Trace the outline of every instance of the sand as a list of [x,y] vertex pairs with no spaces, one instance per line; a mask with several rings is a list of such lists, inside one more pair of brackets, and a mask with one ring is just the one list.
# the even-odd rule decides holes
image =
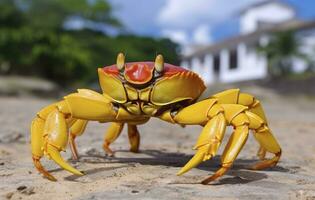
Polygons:
[[[199,126],[188,126],[184,128],[166,123],[152,118],[147,124],[139,126],[141,137],[141,151],[137,154],[129,152],[129,145],[125,128],[120,138],[110,147],[117,152],[113,158],[105,156],[102,147],[103,135],[108,125],[92,122],[88,126],[85,134],[77,139],[80,156],[79,162],[69,161],[73,165],[87,174],[81,177],[72,175],[68,172],[61,169],[50,160],[43,159],[43,164],[57,178],[59,182],[52,182],[42,178],[32,165],[29,143],[29,128],[31,120],[37,111],[55,100],[45,100],[27,97],[0,97],[0,199],[98,199],[241,199],[315,199],[315,132],[315,98],[300,97],[296,98],[279,96],[273,92],[257,88],[246,89],[261,98],[266,111],[270,126],[283,149],[283,155],[278,166],[271,169],[260,171],[251,171],[246,169],[247,166],[257,161],[256,152],[258,148],[257,143],[251,135],[231,170],[220,179],[207,186],[199,184],[201,180],[211,175],[220,165],[220,155],[230,135],[231,129],[228,130],[218,155],[213,159],[204,163],[180,177],[176,176],[176,172],[190,159],[194,152],[192,148],[201,130]],[[71,158],[70,149],[62,155],[67,159]]]

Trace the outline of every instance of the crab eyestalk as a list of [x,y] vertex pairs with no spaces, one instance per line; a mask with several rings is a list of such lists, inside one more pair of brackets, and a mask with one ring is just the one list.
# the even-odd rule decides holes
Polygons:
[[116,64],[117,67],[119,71],[123,71],[125,66],[125,57],[123,53],[119,53],[117,57]]
[[154,67],[155,69],[158,73],[162,73],[164,69],[164,59],[162,55],[160,54],[158,56],[157,54],[157,58],[156,56]]

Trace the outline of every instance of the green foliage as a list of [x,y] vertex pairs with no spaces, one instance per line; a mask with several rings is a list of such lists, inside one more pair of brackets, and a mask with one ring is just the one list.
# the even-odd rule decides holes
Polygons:
[[303,55],[299,50],[300,44],[293,31],[287,31],[285,32],[279,32],[272,35],[270,42],[266,46],[258,48],[258,51],[267,55],[269,71],[272,76],[279,76],[288,75],[292,73],[292,58],[299,58],[307,60],[306,55]]
[[49,29],[55,29],[59,30],[62,29],[62,26],[67,17],[74,16],[89,20],[96,22],[100,22],[116,26],[119,26],[120,24],[116,19],[112,17],[111,12],[111,8],[109,4],[104,0],[47,0],[20,0],[20,4],[26,6],[27,16],[31,26],[39,28]]
[[61,84],[67,83],[96,81],[97,75],[96,68],[105,65],[110,65],[114,63],[118,52],[125,52],[127,57],[127,61],[131,61],[154,60],[156,54],[161,52],[164,56],[166,61],[172,63],[178,63],[177,57],[177,45],[166,39],[155,39],[147,37],[140,37],[132,35],[123,35],[115,37],[111,37],[103,34],[95,30],[88,29],[76,30],[68,30],[64,28],[64,22],[71,17],[76,17],[80,19],[100,23],[118,28],[122,27],[121,23],[111,15],[111,6],[104,0],[7,0],[0,0],[0,73],[4,73],[3,65],[9,65],[10,67],[6,73],[39,76],[53,80]]

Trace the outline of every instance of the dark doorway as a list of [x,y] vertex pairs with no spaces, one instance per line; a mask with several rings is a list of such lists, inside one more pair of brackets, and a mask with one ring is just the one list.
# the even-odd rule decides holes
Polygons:
[[229,62],[229,69],[237,69],[238,67],[237,51],[238,50],[234,49],[230,51]]
[[213,70],[216,75],[218,75],[220,72],[220,54],[215,54],[214,57]]

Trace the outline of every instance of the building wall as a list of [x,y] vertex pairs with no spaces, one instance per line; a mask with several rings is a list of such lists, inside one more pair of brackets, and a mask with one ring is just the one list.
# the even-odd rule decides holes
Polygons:
[[181,66],[185,66],[183,67],[187,69],[195,72],[204,80],[206,84],[209,84],[215,82],[216,80],[214,76],[213,69],[213,56],[210,54],[206,54],[206,55],[199,57],[195,57],[190,60],[190,64],[191,63],[189,66],[189,62],[185,61],[181,63]]
[[287,7],[276,2],[270,2],[270,3],[257,7],[256,7],[249,9],[242,14],[240,20],[240,31],[243,35],[244,34],[256,31],[257,30],[259,22],[272,23],[279,23],[295,18],[295,11]]
[[[221,76],[220,81],[226,83],[233,82],[250,80],[259,79],[265,78],[267,75],[267,59],[262,55],[258,54],[255,48],[256,47],[250,47],[244,44],[244,43],[240,43],[237,48],[238,56],[238,65],[236,69],[229,69],[229,65],[224,66]],[[222,58],[227,60],[229,55],[227,49],[224,53],[227,58]]]
[[214,73],[214,55],[208,53],[203,56],[195,57],[191,58],[190,62],[184,60],[181,64],[182,66],[199,74],[206,84],[210,84],[216,82],[221,82],[225,83],[241,81],[257,79],[265,78],[267,75],[267,59],[262,55],[258,54],[254,46],[248,46],[244,43],[240,43],[235,49],[237,53],[237,67],[231,70],[231,65],[230,61],[231,51],[230,49],[224,49],[219,52],[220,58],[220,68],[219,73]]
[[[246,41],[246,43],[241,41],[234,47],[226,47],[217,52],[204,52],[204,55],[198,55],[198,57],[193,57],[182,62],[182,66],[199,74],[208,85],[215,82],[221,82],[225,83],[242,81],[267,78],[268,74],[268,63],[267,58],[263,55],[258,53],[256,49],[257,44],[264,46],[270,42],[270,35],[264,34],[256,41]],[[270,2],[270,3],[249,9],[242,14],[241,19],[241,28],[240,26],[241,33],[247,33],[255,31],[257,29],[260,22],[273,23],[280,23],[295,18],[295,11],[278,2]],[[304,53],[310,59],[312,66],[315,66],[315,59],[313,56],[315,52],[315,29],[309,29],[305,31],[298,31],[297,36],[300,43],[300,52]],[[298,57],[292,57],[291,60],[294,72],[304,72],[309,66],[310,63]],[[237,49],[237,67],[235,68],[231,67],[231,52]],[[214,65],[214,60],[219,60],[220,64],[219,71]],[[219,55],[219,59],[215,59],[217,54]]]

